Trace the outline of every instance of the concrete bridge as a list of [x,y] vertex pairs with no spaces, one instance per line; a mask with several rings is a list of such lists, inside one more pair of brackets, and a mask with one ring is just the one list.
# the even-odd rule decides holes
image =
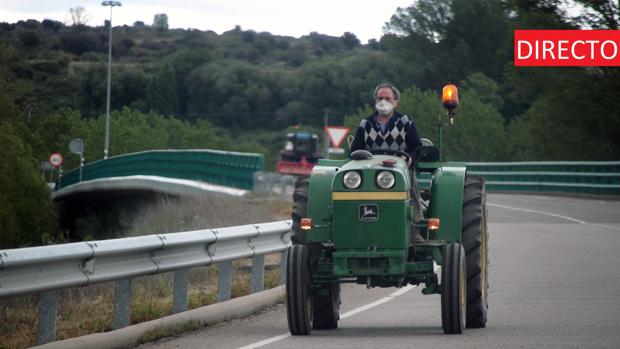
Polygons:
[[151,150],[117,156],[91,163],[80,169],[71,170],[57,182],[52,195],[59,212],[61,227],[70,231],[74,231],[76,219],[90,213],[103,212],[130,212],[138,210],[146,204],[154,202],[161,197],[176,197],[198,195],[207,193],[241,196],[253,190],[253,177],[255,172],[263,170],[265,157],[261,154],[230,152],[215,150]]

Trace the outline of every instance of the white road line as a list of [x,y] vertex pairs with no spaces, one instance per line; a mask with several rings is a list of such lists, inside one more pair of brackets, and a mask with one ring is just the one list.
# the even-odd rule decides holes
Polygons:
[[285,333],[287,334],[284,334],[272,337],[269,338],[249,345],[239,348],[240,349],[252,349],[261,347],[265,345],[273,343],[287,338],[291,336],[291,334],[289,333]]
[[355,309],[345,313],[340,316],[341,319],[345,319],[349,317],[357,314],[366,310],[370,309],[387,302],[393,299],[395,297],[384,297],[372,303],[371,303]]
[[[409,285],[389,295],[369,304],[362,306],[340,315],[341,320],[357,314],[364,311],[385,303],[399,296],[416,287],[416,286]],[[287,333],[285,334],[279,335],[257,342],[238,348],[239,349],[253,349],[257,348],[291,337],[291,334]]]
[[389,297],[397,297],[416,287],[416,285],[410,285],[403,287],[389,295],[391,296]]
[[560,218],[571,221],[581,224],[587,224],[587,222],[566,216],[540,211],[528,209],[520,208],[509,206],[498,204],[491,203],[487,203],[488,206],[497,207],[515,210],[525,212],[538,214],[550,216]]
[[543,211],[521,208],[509,206],[493,203],[487,203],[488,206],[497,207],[514,210],[524,212],[532,213],[542,215],[550,216],[563,219],[574,222],[580,224],[590,225],[595,226],[607,228],[620,231],[620,228],[612,226],[588,222],[570,217],[562,215],[547,212]]

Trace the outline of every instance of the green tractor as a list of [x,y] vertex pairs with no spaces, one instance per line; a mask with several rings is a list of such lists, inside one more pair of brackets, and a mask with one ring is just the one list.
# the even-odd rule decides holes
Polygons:
[[[464,163],[441,162],[441,152],[430,144],[422,147],[418,161],[412,170],[408,166],[408,153],[387,150],[373,151],[359,150],[351,154],[351,160],[320,160],[309,177],[299,178],[295,186],[293,210],[293,245],[289,247],[287,259],[286,295],[288,327],[292,335],[309,335],[312,329],[334,329],[338,326],[340,302],[340,283],[364,284],[368,287],[399,287],[424,284],[423,295],[441,294],[442,327],[446,334],[461,334],[464,329],[485,327],[487,321],[488,261],[485,182],[482,178],[469,175]],[[444,90],[444,101],[451,123],[458,100],[455,85],[448,85],[450,91]],[[420,190],[417,185],[419,178],[428,178],[428,187]]]

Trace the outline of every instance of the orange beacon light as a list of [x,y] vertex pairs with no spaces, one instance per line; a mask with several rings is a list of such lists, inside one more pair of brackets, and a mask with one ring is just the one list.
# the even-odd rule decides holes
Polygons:
[[443,87],[442,94],[442,98],[443,106],[448,110],[451,115],[454,109],[459,105],[458,91],[457,87],[453,84],[449,83]]

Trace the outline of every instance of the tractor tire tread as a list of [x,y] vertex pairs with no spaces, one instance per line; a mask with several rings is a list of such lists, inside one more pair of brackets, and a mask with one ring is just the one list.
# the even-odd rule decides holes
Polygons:
[[302,245],[293,245],[288,249],[287,262],[286,295],[287,311],[287,318],[289,329],[292,335],[307,335],[311,333],[312,326],[307,307],[306,307],[309,289],[309,285],[308,278],[310,277],[309,272],[308,252],[306,247]]
[[[483,178],[475,176],[465,176],[462,218],[462,240],[466,255],[467,281],[467,297],[466,328],[480,328],[486,326],[487,318],[487,309],[486,294],[487,290],[482,289],[483,285],[488,285],[488,250],[488,232],[486,228],[486,202],[485,183]],[[486,264],[485,275],[483,275],[482,256],[481,258],[483,238],[485,239],[486,257]],[[482,276],[487,279],[483,284],[482,280]]]
[[313,329],[336,329],[338,326],[339,314],[340,292],[339,285],[334,286],[330,285],[331,289],[329,290],[328,295],[314,295],[314,308]]
[[462,316],[465,309],[461,308],[460,298],[461,300],[461,282],[467,282],[464,280],[460,280],[459,276],[462,272],[462,268],[466,268],[463,255],[464,251],[462,245],[453,242],[444,247],[444,262],[442,266],[441,310],[442,314],[442,326],[445,334],[461,334],[465,327]]

